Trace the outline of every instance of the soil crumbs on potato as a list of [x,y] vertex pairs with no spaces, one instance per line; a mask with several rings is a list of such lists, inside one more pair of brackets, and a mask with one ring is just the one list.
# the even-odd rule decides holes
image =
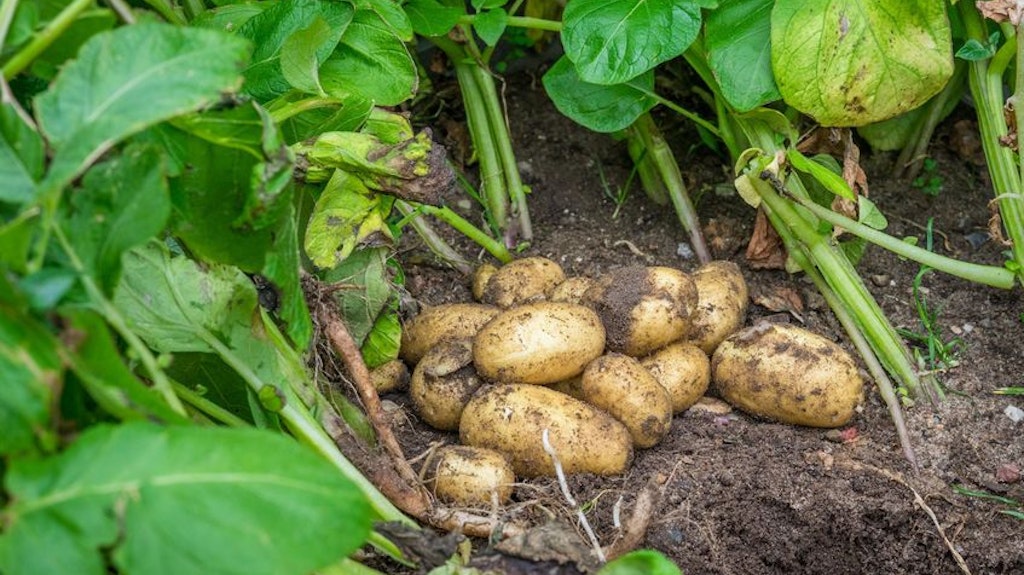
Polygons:
[[[639,451],[630,470],[620,477],[570,476],[569,486],[605,546],[616,538],[612,512],[616,506],[628,517],[639,493],[652,477],[666,480],[666,490],[642,544],[667,554],[687,574],[844,574],[893,573],[929,575],[962,573],[949,547],[955,548],[973,574],[1024,574],[1024,522],[999,512],[999,504],[954,493],[953,484],[1024,501],[1024,484],[996,477],[1000,468],[1024,466],[1024,422],[1015,423],[1003,412],[1010,405],[1024,408],[1024,399],[994,395],[995,388],[1022,384],[1024,336],[1022,292],[992,289],[932,272],[923,279],[929,307],[938,311],[944,338],[963,340],[959,366],[937,375],[948,389],[947,400],[937,407],[920,404],[907,411],[908,424],[921,469],[917,475],[903,457],[884,404],[870,383],[862,413],[840,433],[762,422],[737,412],[722,414],[692,408],[674,418],[670,434],[656,447]],[[668,265],[692,272],[698,262],[680,256],[687,238],[670,207],[654,206],[635,184],[617,218],[612,218],[615,206],[603,195],[599,167],[612,186],[625,184],[632,167],[623,144],[577,127],[554,110],[537,81],[512,77],[508,100],[511,127],[524,181],[533,188],[529,201],[537,237],[525,255],[542,255],[561,263],[567,274],[596,276],[629,265]],[[952,123],[967,114],[958,112],[941,126],[929,151],[937,161],[944,190],[935,198],[889,177],[894,156],[862,151],[871,186],[871,198],[889,218],[889,234],[916,237],[924,246],[924,225],[933,216],[937,251],[971,261],[1000,265],[1003,247],[990,240],[973,247],[987,226],[991,193],[985,172],[955,155],[947,146]],[[761,317],[798,323],[850,349],[842,330],[810,283],[781,271],[750,270],[742,256],[755,214],[724,184],[732,180],[727,162],[701,148],[695,131],[673,117],[658,118],[677,155],[715,257],[738,262],[754,295],[789,289],[798,294],[805,308],[798,313],[777,312],[751,304],[746,325]],[[918,266],[872,246],[858,269],[896,327],[920,330],[911,290]],[[411,296],[430,304],[470,300],[469,278],[435,266],[412,263],[422,249],[403,255]],[[575,520],[553,479],[521,480],[504,515],[542,525],[552,514],[571,525]],[[405,408],[395,428],[410,459],[426,451],[432,442],[457,442],[456,436],[432,431],[415,418],[404,395],[383,397]],[[480,250],[449,234],[465,255]],[[464,209],[464,214],[480,222],[480,213]],[[919,503],[934,511],[936,525]],[[452,195],[449,206],[464,198]]]

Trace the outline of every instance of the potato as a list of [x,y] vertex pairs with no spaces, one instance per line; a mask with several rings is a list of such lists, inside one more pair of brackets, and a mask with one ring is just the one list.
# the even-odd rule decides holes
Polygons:
[[370,371],[371,381],[378,393],[385,393],[405,389],[408,385],[410,376],[407,366],[400,360],[396,359],[388,362],[375,368]]
[[635,358],[617,353],[611,353],[600,357],[589,364],[583,374],[581,389],[585,401],[607,412],[626,426],[636,447],[647,448],[656,445],[669,431],[673,414],[671,401],[667,391],[658,382]]
[[484,263],[477,267],[473,275],[471,289],[472,294],[475,300],[482,301],[485,288],[487,284],[498,268],[492,264]]
[[739,267],[735,263],[726,261],[714,261],[703,266],[694,272],[691,276],[696,285],[699,296],[699,302],[692,318],[691,328],[688,339],[703,350],[706,354],[711,355],[722,340],[739,329],[743,323],[748,304],[748,289]]
[[674,413],[680,413],[698,401],[707,390],[711,379],[710,362],[709,358],[699,347],[688,342],[678,342],[667,346],[640,361],[641,363],[668,392]]
[[483,291],[481,302],[492,304],[502,308],[506,308],[532,301],[544,300],[551,291],[566,279],[563,270],[556,262],[542,257],[528,257],[513,261],[499,268],[490,278]]
[[492,381],[511,383],[549,384],[573,377],[581,373],[588,363],[603,352],[605,341],[605,332],[600,320],[594,311],[582,305],[552,302],[538,302],[509,309],[501,313],[483,327],[473,340],[474,363],[480,375]]
[[498,314],[500,310],[494,306],[470,303],[456,303],[440,305],[428,308],[403,326],[400,357],[412,365],[417,364],[426,352],[440,342],[471,338],[478,332],[480,328]]
[[762,322],[731,335],[718,346],[712,359],[713,380],[721,396],[738,408],[758,416],[786,423],[815,427],[836,427],[844,425],[851,419],[862,398],[863,383],[853,359],[839,346],[821,336],[795,326]]
[[521,477],[554,476],[554,466],[542,443],[542,431],[548,429],[550,443],[566,473],[587,472],[603,475],[614,475],[624,472],[632,459],[632,442],[627,428],[608,414],[590,405],[543,386],[516,384],[501,384],[482,387],[473,397],[464,410],[460,428],[460,439],[463,444],[494,449],[508,456],[516,475]]
[[602,277],[584,295],[584,303],[597,311],[607,331],[607,345],[610,350],[637,357],[641,357],[685,336],[690,325],[690,316],[696,307],[698,298],[696,286],[687,274],[674,268],[630,266],[616,270]]
[[414,370],[410,384],[409,391],[416,413],[429,425],[442,430],[457,430],[463,409],[473,394],[483,383],[472,366],[472,349],[470,340],[459,340],[452,342],[443,342],[434,347],[423,357]]
[[549,388],[565,394],[576,399],[584,400],[582,389],[582,374],[575,377],[548,385],[546,386]]
[[583,299],[583,294],[595,283],[593,279],[585,276],[577,276],[568,278],[554,288],[549,298],[550,301],[573,303],[582,303]]
[[493,503],[502,504],[508,501],[512,493],[515,476],[507,458],[499,452],[485,448],[466,446],[445,446],[437,450],[427,463],[427,484],[438,499],[461,506],[482,507],[490,507]]

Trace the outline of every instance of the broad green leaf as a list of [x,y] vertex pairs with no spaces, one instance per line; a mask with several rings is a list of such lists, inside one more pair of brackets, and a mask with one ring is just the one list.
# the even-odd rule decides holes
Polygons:
[[705,45],[709,65],[722,90],[722,94],[731,106],[742,113],[780,98],[771,67],[770,24],[771,9],[775,0],[732,0],[707,14],[705,30]]
[[85,273],[93,277],[104,292],[110,293],[118,282],[121,271],[121,259],[125,251],[142,244],[163,230],[169,218],[171,206],[161,158],[156,150],[148,146],[133,146],[110,161],[95,165],[85,174],[81,189],[72,195],[59,224],[68,238],[75,255],[85,268]]
[[946,118],[955,109],[967,87],[965,82],[957,80],[956,74],[951,81],[953,85],[949,85],[937,96],[924,105],[898,116],[879,122],[858,127],[857,131],[869,144],[873,149],[890,151],[902,149],[916,136],[919,128],[925,122],[928,115],[932,113],[935,98],[940,98],[945,91],[952,89],[953,93],[946,98],[944,108],[939,112],[942,119]]
[[657,102],[650,95],[654,90],[654,73],[647,72],[624,83],[610,86],[589,83],[581,79],[571,61],[562,56],[543,77],[543,84],[548,94],[560,112],[583,126],[598,132],[614,132],[627,128],[641,115],[655,106]]
[[779,89],[786,102],[826,126],[860,126],[890,118],[919,106],[940,91],[953,73],[950,28],[943,3],[930,0],[835,0],[825,3],[808,3],[801,0],[777,0],[772,13],[772,65]]
[[393,296],[393,285],[388,277],[387,256],[387,248],[369,248],[356,251],[337,266],[320,274],[324,282],[331,284],[339,283],[353,286],[353,289],[340,290],[334,293],[333,299],[337,305],[340,315],[346,319],[346,324],[356,344],[361,346],[373,330],[378,318],[387,310],[388,304]]
[[[281,123],[281,131],[289,145],[316,137],[323,132],[340,131],[355,131],[362,125],[373,108],[373,102],[357,95],[350,95],[338,104],[305,111]],[[300,97],[309,97],[294,90],[269,103],[267,109],[272,112],[295,101]]]
[[[317,18],[322,19],[332,29],[332,35],[341,35],[350,23],[354,13],[352,5],[346,2],[332,2],[325,0],[292,0],[273,4],[263,12],[247,20],[238,31],[239,35],[252,41],[255,46],[252,55],[252,63],[245,71],[245,91],[262,102],[283,94],[290,86],[283,74],[281,62],[282,49],[289,37],[310,27]],[[334,47],[325,44],[318,49],[317,56],[322,62]]]
[[192,26],[213,29],[231,33],[237,32],[245,22],[261,13],[269,7],[269,3],[257,2],[243,2],[245,3],[229,4],[206,10],[195,18],[190,24]]
[[37,183],[43,175],[45,154],[44,144],[38,133],[22,120],[11,105],[1,105],[0,110],[0,183],[0,202],[19,204],[28,203],[33,199]]
[[361,353],[365,363],[371,369],[382,365],[398,358],[401,341],[401,325],[396,308],[397,304],[382,312],[374,323],[371,331],[361,346]]
[[208,353],[183,353],[174,353],[171,365],[165,370],[170,377],[187,385],[191,390],[246,421],[255,423],[248,399],[250,391],[244,379],[217,355]]
[[51,410],[62,384],[63,368],[58,352],[60,344],[41,323],[21,311],[15,303],[0,301],[0,393],[0,455],[52,450],[56,445]]
[[415,63],[402,39],[395,32],[375,11],[362,10],[357,12],[334,54],[325,62],[320,71],[322,87],[332,96],[342,98],[355,95],[381,106],[395,106],[414,96],[418,85],[418,77]]
[[268,253],[262,274],[276,292],[279,299],[277,308],[273,313],[285,323],[285,331],[294,344],[300,351],[304,351],[308,346],[312,337],[312,323],[302,287],[300,274],[301,268],[301,251],[294,209],[289,206],[289,212],[282,220],[282,224],[277,230],[273,245]]
[[834,194],[855,202],[858,197],[842,176],[816,162],[812,161],[804,156],[795,148],[789,148],[786,153],[787,158],[795,169],[809,175],[820,183],[829,191]]
[[319,67],[340,40],[343,30],[338,28],[333,28],[321,18],[317,18],[306,28],[298,31],[289,36],[282,46],[280,60],[283,76],[291,86],[310,93],[319,94],[323,93],[319,78]]
[[360,179],[341,170],[335,170],[316,203],[305,234],[304,249],[313,264],[322,269],[333,268],[350,255],[360,242],[377,233],[387,234],[384,207],[380,196],[370,191]]
[[621,84],[650,70],[659,64],[681,55],[697,37],[701,26],[700,5],[694,0],[569,0],[564,9],[562,39],[567,57],[575,64],[581,78],[587,82],[606,85]]
[[114,340],[102,318],[96,313],[82,309],[63,310],[62,314],[69,322],[70,333],[74,336],[73,345],[69,346],[68,354],[70,367],[93,399],[107,412],[122,420],[143,420],[167,423],[186,424],[188,420],[173,410],[153,388],[144,384],[125,366]]
[[[56,574],[99,575],[106,573],[105,557],[109,557],[117,571],[126,575],[205,575],[210,573],[248,575],[304,575],[341,559],[359,547],[369,535],[371,512],[359,490],[322,457],[282,435],[263,431],[179,426],[163,428],[144,423],[91,427],[61,456],[42,460],[13,460],[8,470],[7,487],[14,501],[4,512],[7,530],[0,539],[0,570],[10,574]],[[40,552],[39,541],[46,541],[46,552]]]
[[239,39],[209,30],[183,28],[159,24],[140,24],[121,28],[92,37],[82,48],[77,59],[67,64],[47,91],[34,101],[40,126],[56,152],[43,187],[48,190],[58,189],[73,178],[89,163],[120,140],[153,124],[213,103],[239,87],[239,69],[246,59],[247,46]]
[[376,14],[384,24],[403,42],[411,42],[414,37],[413,27],[407,14],[403,11],[399,1],[395,0],[353,0],[357,10],[367,10]]
[[425,36],[443,36],[453,29],[465,12],[462,7],[446,5],[434,0],[410,0],[403,7],[416,33]]
[[24,293],[30,310],[40,313],[48,313],[78,285],[79,275],[76,271],[65,266],[51,265],[29,274],[21,277],[18,283],[19,289]]
[[488,46],[495,46],[504,32],[508,21],[508,14],[502,8],[496,8],[477,14],[473,22],[473,29]]
[[181,116],[172,120],[171,124],[185,132],[219,146],[234,148],[248,152],[257,160],[264,159],[262,138],[264,130],[263,121],[258,111],[258,104],[250,101],[249,103],[224,109],[209,110]]
[[661,553],[651,550],[639,550],[628,553],[606,564],[598,571],[596,575],[682,575],[679,567]]

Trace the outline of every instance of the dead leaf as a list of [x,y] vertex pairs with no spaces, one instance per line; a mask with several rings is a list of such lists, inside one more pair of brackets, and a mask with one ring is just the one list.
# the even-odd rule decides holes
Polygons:
[[977,1],[976,5],[983,17],[999,22],[1008,20],[1015,26],[1020,24],[1024,8],[1015,0],[993,0],[989,1]]
[[787,312],[803,324],[804,303],[798,292],[792,288],[788,287],[776,286],[768,291],[756,294],[752,298],[752,302],[773,312]]
[[784,269],[787,256],[781,239],[768,220],[762,208],[758,208],[754,228],[745,256],[751,268],[756,269]]
[[868,196],[868,186],[866,174],[859,162],[860,158],[860,151],[852,137],[852,130],[848,128],[842,130],[843,148],[843,178],[854,192],[858,195]]

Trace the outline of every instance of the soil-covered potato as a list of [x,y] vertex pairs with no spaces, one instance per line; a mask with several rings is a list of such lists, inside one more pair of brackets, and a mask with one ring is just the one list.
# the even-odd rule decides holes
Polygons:
[[583,294],[595,283],[593,279],[585,276],[574,276],[566,279],[554,288],[549,298],[550,301],[573,303],[582,303],[583,299]]
[[386,393],[405,389],[408,385],[410,377],[409,371],[405,363],[400,360],[396,359],[374,368],[370,371],[371,381],[378,393]]
[[560,381],[546,386],[549,388],[555,390],[580,400],[584,400],[582,389],[582,374],[569,379]]
[[426,483],[438,499],[456,505],[474,507],[490,507],[493,503],[502,504],[508,501],[512,493],[515,476],[507,458],[499,452],[485,448],[466,446],[446,446],[437,450],[427,463]]
[[549,384],[573,377],[581,373],[588,363],[602,353],[605,343],[605,331],[600,320],[594,311],[582,305],[552,302],[538,302],[520,306],[503,311],[481,329],[473,341],[474,362],[480,375],[492,381],[507,383]]
[[497,267],[488,263],[483,263],[475,269],[472,279],[471,290],[473,296],[476,301],[482,301],[485,289],[492,276],[497,272]]
[[735,263],[727,261],[713,261],[696,270],[691,276],[696,285],[699,296],[699,301],[691,319],[692,323],[688,339],[702,349],[706,354],[711,355],[722,340],[742,327],[748,304],[748,288],[739,268]]
[[600,278],[584,295],[584,303],[597,311],[607,331],[607,345],[610,350],[637,357],[642,357],[687,335],[690,323],[690,317],[697,305],[698,293],[694,283],[687,274],[675,268],[631,266],[616,270]]
[[668,392],[674,413],[680,413],[696,403],[706,392],[711,378],[710,362],[706,353],[690,342],[676,342],[642,359],[641,363]]
[[472,303],[456,303],[435,306],[426,309],[403,326],[400,357],[410,364],[415,365],[429,350],[439,343],[474,337],[481,327],[501,312],[494,306]]
[[862,399],[863,381],[851,356],[836,344],[821,336],[795,326],[763,322],[731,335],[719,345],[712,359],[712,375],[715,385],[722,397],[737,407],[752,414],[785,423],[816,427],[839,427],[849,422]]
[[557,262],[541,257],[528,257],[513,261],[501,267],[491,276],[483,290],[481,302],[507,308],[527,302],[545,300],[554,288],[565,280],[564,272]]
[[465,408],[460,426],[460,439],[463,444],[494,449],[508,456],[517,475],[522,477],[553,476],[555,472],[550,456],[543,450],[542,431],[548,429],[550,443],[566,473],[587,472],[603,475],[616,475],[625,471],[632,459],[632,440],[626,427],[608,414],[588,404],[543,386],[512,384],[483,386],[473,397]]
[[440,430],[457,430],[463,409],[473,394],[483,383],[473,367],[472,347],[470,340],[459,340],[452,342],[443,342],[434,347],[423,357],[414,370],[409,387],[410,396],[417,413],[426,423]]
[[624,424],[629,431],[635,447],[646,448],[656,445],[669,431],[673,414],[671,401],[667,391],[637,359],[623,354],[611,353],[598,358],[589,364],[583,374],[581,388],[582,394],[585,401],[607,412]]

